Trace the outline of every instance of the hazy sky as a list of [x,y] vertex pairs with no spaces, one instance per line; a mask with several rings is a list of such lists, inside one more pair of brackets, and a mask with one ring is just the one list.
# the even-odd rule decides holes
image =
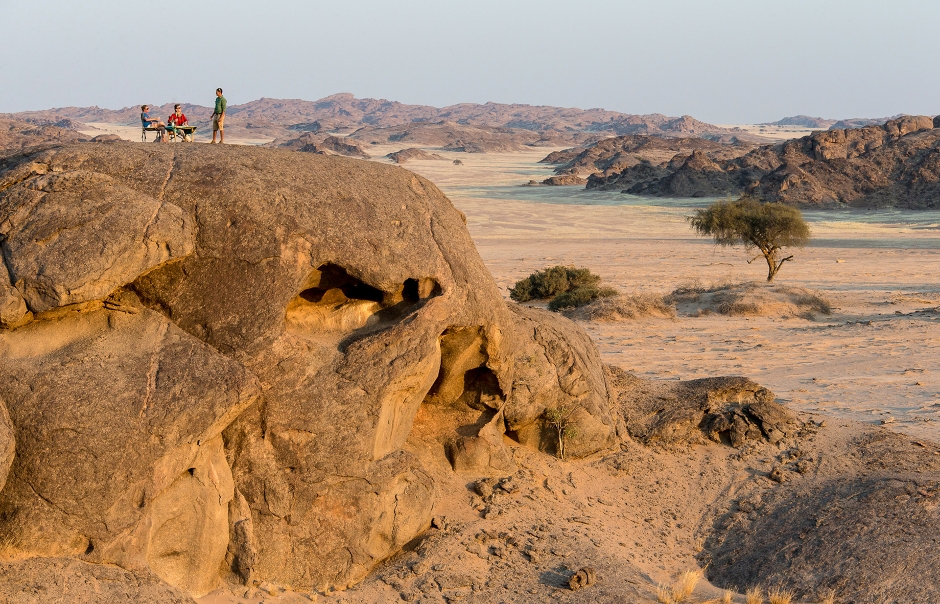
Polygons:
[[126,0],[0,0],[0,113],[78,104],[113,108],[178,101],[210,105],[215,87],[222,86],[230,103],[238,104],[262,97],[317,99],[337,92],[430,105],[488,101],[603,108],[631,113],[688,114],[713,123],[761,122],[801,113],[826,117],[878,117],[900,113],[940,115],[940,1],[715,0],[593,1],[310,0],[222,1],[148,3]]

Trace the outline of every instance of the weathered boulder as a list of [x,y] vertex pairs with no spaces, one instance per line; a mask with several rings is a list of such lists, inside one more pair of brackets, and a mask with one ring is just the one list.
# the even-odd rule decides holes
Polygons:
[[150,573],[133,573],[116,566],[97,564],[91,564],[68,558],[28,558],[30,559],[0,562],[0,601],[11,604],[194,604],[192,598],[184,591],[169,585]]
[[653,382],[639,379],[615,367],[607,366],[612,387],[616,390],[626,428],[630,436],[648,444],[681,445],[703,442],[707,439],[737,447],[753,440],[766,440],[775,444],[798,434],[802,424],[793,413],[775,402],[775,396],[771,391],[748,379],[740,377],[706,378],[675,383]]
[[[553,451],[543,419],[547,408],[572,408],[579,435],[566,447],[571,456],[587,455],[617,442],[605,376],[594,345],[574,324],[548,313],[508,308],[473,247],[462,216],[432,184],[398,167],[275,149],[87,144],[56,148],[26,157],[0,177],[0,224],[5,262],[14,281],[6,296],[12,309],[19,295],[36,318],[24,326],[18,305],[0,333],[0,398],[8,403],[18,443],[10,479],[0,494],[0,531],[22,554],[71,557],[151,572],[193,594],[204,593],[220,580],[264,580],[301,589],[347,587],[424,530],[432,520],[435,486],[418,457],[404,450],[417,415],[441,412],[452,419],[432,426],[445,442],[463,436],[468,471],[483,473],[510,465],[502,433],[532,447]],[[94,218],[87,226],[77,218],[84,211]]]
[[0,493],[0,539],[20,555],[80,557],[86,561],[117,564],[133,570],[149,569],[169,582],[200,596],[216,587],[228,540],[227,506],[233,495],[232,477],[222,449],[221,431],[256,398],[258,390],[242,367],[185,333],[158,314],[126,301],[122,304],[33,323],[11,331],[0,331],[0,399],[7,401],[17,440],[17,453],[6,485]]
[[0,490],[2,490],[8,476],[9,470],[12,464],[15,452],[15,440],[14,429],[5,405],[0,398]]
[[153,196],[132,190],[104,174],[80,170],[45,173],[37,169],[25,183],[6,192],[0,212],[0,230],[4,235],[0,248],[5,256],[12,283],[21,293],[30,311],[37,313],[61,306],[102,299],[120,286],[164,262],[189,254],[192,250],[192,232],[189,220],[177,206],[161,201],[159,191]]

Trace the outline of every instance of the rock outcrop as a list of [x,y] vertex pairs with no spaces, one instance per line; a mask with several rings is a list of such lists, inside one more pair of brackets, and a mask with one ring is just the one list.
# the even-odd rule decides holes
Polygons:
[[172,587],[150,573],[133,573],[119,567],[99,564],[91,564],[68,558],[31,558],[0,563],[0,601],[16,604],[140,604],[144,603],[175,604],[192,604],[194,600],[183,590]]
[[581,457],[617,444],[617,430],[606,376],[591,340],[570,321],[549,313],[507,307],[474,249],[461,215],[432,183],[394,166],[274,149],[198,146],[168,148],[116,143],[62,146],[27,155],[0,176],[0,248],[8,279],[1,291],[0,402],[9,412],[9,426],[0,414],[0,471],[11,470],[0,494],[0,557],[69,558],[71,564],[114,565],[136,577],[154,577],[197,597],[226,581],[267,581],[304,590],[347,587],[428,527],[434,510],[435,484],[417,456],[404,448],[418,412],[463,418],[445,429],[474,438],[452,457],[462,472],[509,467],[503,433],[532,448],[552,453],[558,443],[543,420],[547,409],[568,408],[578,435],[566,447],[569,457]]
[[445,158],[437,154],[433,154],[417,148],[407,148],[399,151],[387,154],[386,157],[394,161],[399,164],[403,164],[411,160],[445,160]]
[[71,129],[54,125],[50,123],[34,123],[12,119],[0,118],[0,155],[6,155],[41,146],[82,141],[87,138]]
[[580,173],[601,172],[607,174],[612,174],[628,168],[647,163],[658,164],[669,161],[677,155],[698,151],[708,152],[712,158],[720,161],[740,156],[753,148],[753,144],[737,141],[733,144],[724,144],[708,139],[695,137],[677,138],[667,138],[660,136],[626,135],[618,137],[607,138],[585,147],[568,149],[551,153],[542,159],[540,163],[558,164],[554,171],[559,174],[574,170]]
[[562,174],[560,175],[552,176],[542,181],[540,184],[554,186],[578,186],[586,184],[587,180],[575,174]]
[[619,408],[630,436],[645,443],[669,446],[703,443],[707,440],[739,447],[752,440],[764,440],[776,444],[799,433],[802,424],[793,413],[775,402],[775,394],[753,381],[739,377],[708,378],[675,383],[658,383],[641,380],[615,367],[608,367],[611,382],[619,396]]
[[880,125],[853,129],[821,131],[806,137],[756,149],[740,157],[724,160],[718,160],[698,151],[680,162],[678,157],[661,165],[640,164],[615,172],[596,173],[589,177],[587,187],[643,195],[678,197],[752,193],[769,200],[802,205],[828,206],[930,208],[937,207],[940,196],[940,130],[934,128],[934,118],[921,116],[909,116]]

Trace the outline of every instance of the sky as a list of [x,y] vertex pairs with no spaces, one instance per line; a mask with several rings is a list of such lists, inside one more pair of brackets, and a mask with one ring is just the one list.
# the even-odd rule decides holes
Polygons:
[[607,109],[626,113],[688,115],[716,124],[760,123],[802,113],[826,118],[881,117],[900,113],[940,115],[940,2],[932,0],[776,0],[534,1],[500,0],[237,0],[160,3],[129,0],[0,0],[0,112],[94,105],[113,109],[146,103],[187,102],[210,106],[218,86],[232,105],[264,97],[314,100],[339,92],[437,107],[462,102],[497,102]]

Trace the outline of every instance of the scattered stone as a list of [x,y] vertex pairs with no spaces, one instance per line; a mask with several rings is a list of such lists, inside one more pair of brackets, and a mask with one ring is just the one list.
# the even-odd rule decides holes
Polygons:
[[594,584],[596,581],[596,574],[594,569],[590,567],[586,567],[579,570],[569,579],[568,584],[572,591],[579,591]]
[[787,481],[789,477],[783,466],[777,466],[768,474],[768,478],[778,483],[782,483]]

